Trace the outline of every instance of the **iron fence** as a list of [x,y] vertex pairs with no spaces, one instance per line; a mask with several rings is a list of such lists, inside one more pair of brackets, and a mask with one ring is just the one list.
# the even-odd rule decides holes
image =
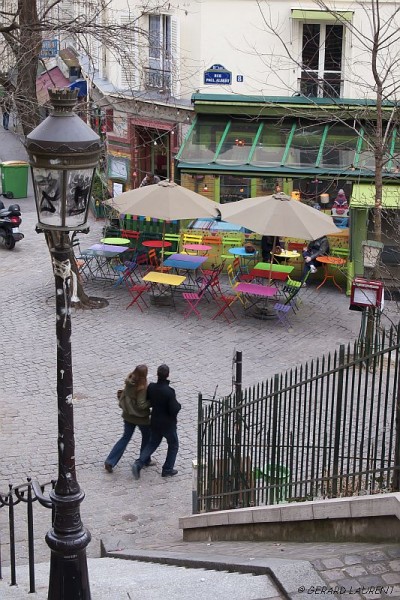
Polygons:
[[357,341],[299,367],[287,371],[250,388],[241,390],[241,353],[237,353],[235,393],[217,400],[206,400],[200,394],[198,407],[197,512],[325,498],[331,498],[399,490],[400,465],[399,446],[400,412],[399,357],[400,328],[384,331],[367,347]]
[[[35,482],[28,478],[27,483],[14,487],[10,484],[8,492],[4,493],[0,493],[0,509],[6,510],[8,514],[8,541],[2,530],[0,533],[0,581],[2,578],[2,568],[3,562],[10,566],[10,585],[13,586],[17,585],[17,546],[16,525],[17,521],[16,508],[17,505],[26,505],[26,519],[28,547],[29,587],[29,593],[35,593],[35,557],[34,534],[34,517],[33,506],[37,500],[42,506],[52,509],[51,520],[51,524],[53,521],[53,507],[51,501],[44,496],[45,489],[54,489],[55,481],[43,484]],[[18,523],[21,523],[21,513],[18,513]],[[4,559],[4,550],[6,547],[8,556]]]

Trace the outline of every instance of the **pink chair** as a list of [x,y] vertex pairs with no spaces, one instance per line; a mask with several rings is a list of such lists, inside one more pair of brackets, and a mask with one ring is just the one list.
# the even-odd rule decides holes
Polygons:
[[209,281],[205,279],[202,284],[200,288],[199,292],[183,292],[182,296],[184,300],[186,300],[188,307],[187,311],[184,314],[184,318],[186,318],[193,312],[198,316],[196,317],[201,318],[201,315],[197,308],[199,303],[207,291],[210,285]]

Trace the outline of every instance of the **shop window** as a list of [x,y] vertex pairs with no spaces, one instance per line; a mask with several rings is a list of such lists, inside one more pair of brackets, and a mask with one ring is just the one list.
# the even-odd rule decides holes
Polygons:
[[222,164],[247,164],[249,155],[255,136],[259,127],[258,122],[247,123],[243,121],[239,123],[233,122],[230,127],[224,140],[215,162]]
[[272,165],[281,165],[283,157],[292,125],[291,123],[279,123],[275,121],[268,121],[265,122],[252,156],[250,162],[250,164],[257,166]]
[[204,119],[196,122],[189,137],[185,141],[179,157],[181,161],[202,164],[206,164],[213,161],[217,149],[227,124],[227,120],[213,120]]
[[342,60],[344,36],[344,25],[320,24],[303,23],[302,28],[302,69],[300,83],[300,91],[302,95],[313,97],[340,97],[342,86]]
[[335,125],[329,126],[321,158],[320,167],[331,168],[340,168],[347,169],[353,167],[355,160],[355,156],[358,140],[358,134],[354,130],[352,126],[340,125]]
[[251,178],[245,178],[238,176],[222,175],[220,178],[220,204],[235,202],[247,198],[251,197]]
[[324,129],[324,126],[307,125],[303,125],[296,128],[290,147],[288,157],[285,164],[291,167],[303,167],[316,164],[318,156]]

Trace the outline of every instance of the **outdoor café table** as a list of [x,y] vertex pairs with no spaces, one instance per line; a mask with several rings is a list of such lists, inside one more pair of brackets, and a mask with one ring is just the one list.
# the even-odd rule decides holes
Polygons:
[[103,238],[99,241],[107,245],[122,246],[129,246],[130,244],[130,240],[128,239],[122,238],[113,237],[109,238]]
[[168,241],[164,240],[156,239],[158,240],[146,240],[142,242],[142,245],[146,247],[154,248],[158,249],[171,247],[172,243]]
[[324,270],[324,278],[322,282],[318,285],[316,289],[318,289],[325,284],[328,279],[332,279],[334,285],[338,288],[341,293],[342,289],[336,281],[334,271],[331,273],[329,273],[329,265],[332,265],[337,268],[346,264],[346,260],[342,258],[338,257],[330,256],[319,256],[315,259],[319,262],[323,264]]
[[270,280],[276,286],[279,281],[286,282],[289,276],[288,272],[275,271],[271,271],[263,269],[259,269],[253,268],[250,272],[250,276],[254,279]]
[[193,251],[199,253],[203,253],[203,255],[206,255],[208,251],[212,249],[212,247],[208,245],[200,244],[189,244],[191,243],[183,245],[183,249],[186,250]]
[[116,273],[110,268],[110,261],[115,258],[120,264],[122,255],[129,250],[129,248],[121,246],[101,244],[97,243],[88,248],[89,249],[82,250],[81,255],[85,261],[84,270],[87,268],[90,276],[93,280],[101,280],[103,281],[112,280],[116,277]]
[[207,257],[192,255],[176,253],[171,255],[170,256],[168,260],[171,259],[176,260],[182,263],[189,262],[196,262],[199,268],[207,259]]
[[294,270],[294,266],[290,265],[278,264],[272,263],[262,262],[258,262],[254,267],[254,269],[261,270],[265,270],[275,272],[280,272],[289,274]]
[[245,247],[234,247],[236,248],[231,248],[227,251],[231,254],[239,257],[241,262],[241,266],[244,271],[248,272],[248,261],[252,260],[254,261],[258,255],[258,251],[250,252],[246,252]]
[[[174,289],[182,285],[186,278],[185,276],[171,274],[154,271],[151,271],[142,277],[143,281],[150,283],[152,295],[154,300],[164,297],[169,297],[172,301],[172,305],[175,306],[174,297]],[[154,293],[158,290],[158,294]]]
[[[169,267],[174,269],[178,272],[184,272],[187,277],[189,284],[196,287],[196,272],[207,259],[207,257],[203,256],[190,255],[191,260],[179,260],[181,255],[175,254],[166,259],[163,264],[165,267]],[[188,256],[187,254],[182,256]]]
[[268,299],[275,296],[277,293],[277,288],[274,286],[269,286],[243,282],[236,285],[234,289],[235,293],[242,293],[246,298],[249,304],[245,309],[246,310],[255,307],[259,308],[259,312],[253,315],[259,318],[267,318],[275,315],[268,311]]
[[274,259],[283,259],[286,261],[290,259],[294,259],[300,257],[300,253],[294,250],[281,250],[283,251],[274,253]]

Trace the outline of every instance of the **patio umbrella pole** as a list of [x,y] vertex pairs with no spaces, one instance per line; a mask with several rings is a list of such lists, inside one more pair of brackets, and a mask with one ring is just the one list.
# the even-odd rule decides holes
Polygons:
[[275,235],[273,238],[273,245],[270,257],[270,263],[269,280],[268,285],[271,285],[272,276],[272,272],[274,256],[276,247],[276,242],[277,238]]

